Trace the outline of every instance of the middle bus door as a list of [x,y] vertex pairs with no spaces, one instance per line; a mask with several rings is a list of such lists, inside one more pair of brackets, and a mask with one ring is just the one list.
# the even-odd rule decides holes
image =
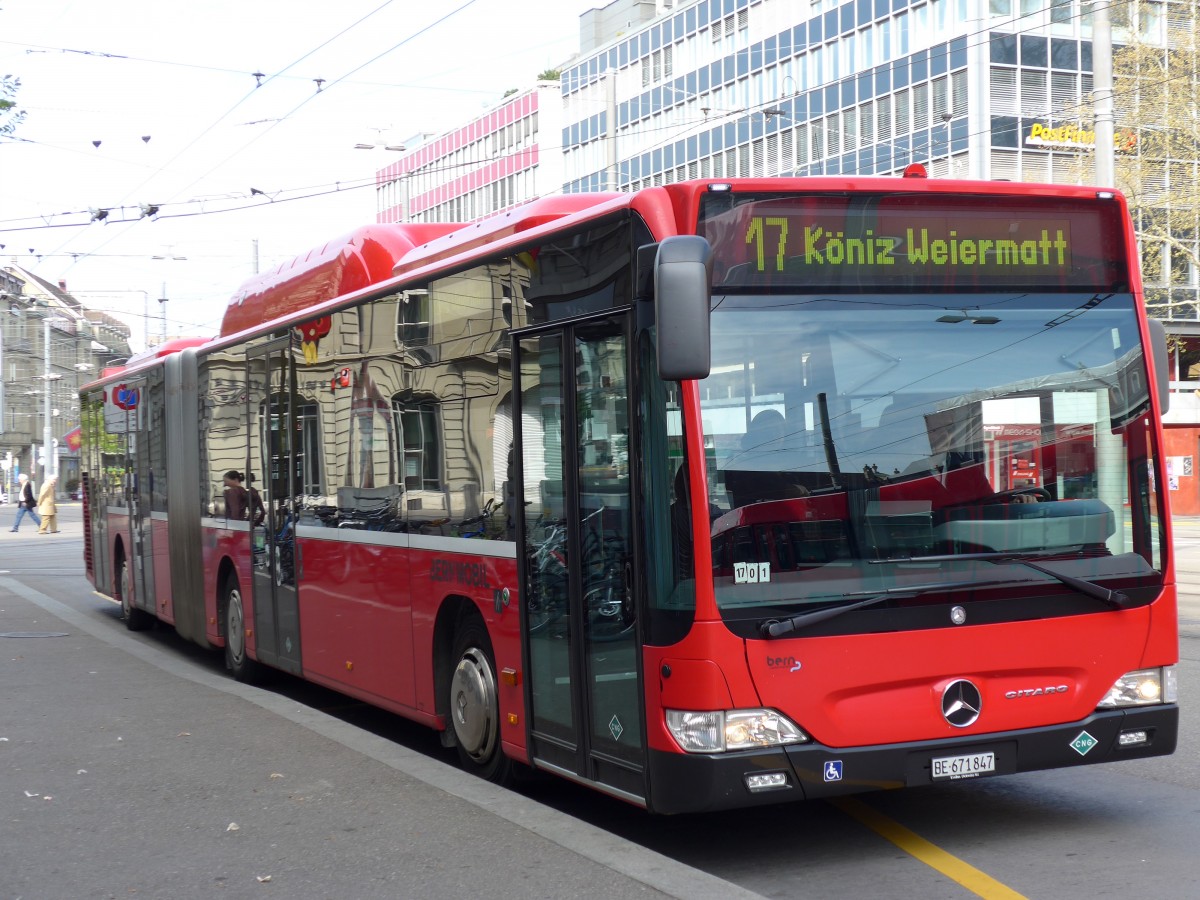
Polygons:
[[136,441],[134,511],[132,519],[137,557],[138,598],[146,610],[158,614],[165,610],[165,606],[159,607],[157,597],[153,516],[153,499],[155,488],[155,458],[160,455],[164,436],[161,432],[164,398],[160,373],[153,373],[141,386]]
[[250,494],[247,505],[253,560],[253,616],[258,660],[295,674],[301,674],[300,638],[297,581],[301,574],[298,545],[295,539],[295,507],[297,488],[295,481],[295,379],[290,336],[247,352],[247,411],[249,442],[244,486]]
[[150,509],[149,436],[148,431],[150,398],[146,380],[137,380],[122,385],[126,408],[125,423],[127,443],[127,469],[125,489],[129,525],[128,556],[127,563],[133,584],[132,606],[154,613],[156,607],[153,588],[152,533]]
[[606,791],[640,803],[645,797],[644,750],[637,619],[632,470],[629,464],[630,426],[628,335],[625,317],[604,317],[520,337],[515,355],[519,400],[519,485],[523,485],[524,503],[518,505],[523,545],[522,622],[525,637],[531,756],[538,766],[603,787]]

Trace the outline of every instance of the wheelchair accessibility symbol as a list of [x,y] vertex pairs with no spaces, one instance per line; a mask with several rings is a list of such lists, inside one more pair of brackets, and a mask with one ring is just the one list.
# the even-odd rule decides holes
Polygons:
[[841,781],[843,776],[843,762],[840,760],[827,761],[824,765],[824,781],[827,782]]

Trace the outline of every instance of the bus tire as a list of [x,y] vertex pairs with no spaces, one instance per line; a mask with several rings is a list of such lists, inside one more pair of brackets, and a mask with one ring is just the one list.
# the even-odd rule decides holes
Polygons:
[[248,656],[246,645],[245,611],[239,581],[236,574],[229,574],[226,579],[222,588],[225,625],[225,656],[226,666],[236,681],[242,683],[253,684],[261,682],[264,674],[262,665]]
[[119,557],[117,578],[122,610],[122,617],[128,630],[133,631],[140,631],[145,630],[153,624],[154,617],[133,605],[133,587],[128,565],[124,557]]
[[448,717],[461,763],[467,770],[493,783],[506,784],[512,780],[513,768],[511,759],[505,755],[501,747],[499,707],[495,664],[491,644],[484,624],[478,618],[470,618],[459,626],[455,637],[452,661],[454,666],[449,681]]

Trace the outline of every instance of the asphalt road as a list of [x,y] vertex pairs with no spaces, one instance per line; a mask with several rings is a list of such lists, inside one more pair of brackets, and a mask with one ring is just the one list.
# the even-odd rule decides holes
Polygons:
[[92,594],[81,574],[79,507],[66,506],[58,536],[9,535],[0,516],[0,610],[0,900],[78,897],[367,897],[676,897],[1001,898],[1196,897],[1200,766],[1193,749],[1200,726],[1193,698],[1200,683],[1200,520],[1177,522],[1183,732],[1179,752],[1171,758],[1000,778],[756,811],[661,819],[558,780],[535,780],[514,792],[497,790],[459,772],[430,732],[332,693],[285,677],[268,690],[240,687],[225,676],[219,659],[184,644],[168,629],[127,633],[114,606]]

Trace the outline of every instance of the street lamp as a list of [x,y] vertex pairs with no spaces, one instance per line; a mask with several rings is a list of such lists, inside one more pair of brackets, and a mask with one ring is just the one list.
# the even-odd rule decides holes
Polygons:
[[[399,200],[400,211],[399,220],[402,224],[409,221],[409,183],[410,171],[405,171],[400,174],[399,179],[392,179],[392,181],[398,180],[400,193]],[[374,143],[359,142],[354,145],[354,149],[367,150],[382,149],[394,152],[407,152],[407,147],[403,144],[391,144],[378,141]],[[383,129],[373,129],[381,133]]]
[[[4,433],[5,390],[3,373],[4,361],[4,344],[5,320],[0,319],[0,434]],[[18,296],[5,291],[0,291],[0,309],[7,307],[10,313],[19,316],[20,311],[16,303]]]
[[[4,362],[4,333],[5,329],[3,319],[0,319],[0,434],[4,434],[4,405],[5,401],[4,390],[3,366]],[[0,303],[7,304],[9,297],[8,292],[0,292]],[[7,490],[8,484],[8,479],[6,474],[4,481],[5,490]]]
[[51,325],[67,324],[70,320],[62,317],[48,317],[43,319],[44,335],[44,417],[43,440],[44,465],[43,480],[49,477],[56,477],[58,473],[57,453],[52,446],[51,389],[52,382],[63,377],[51,373],[51,354],[50,333]]

